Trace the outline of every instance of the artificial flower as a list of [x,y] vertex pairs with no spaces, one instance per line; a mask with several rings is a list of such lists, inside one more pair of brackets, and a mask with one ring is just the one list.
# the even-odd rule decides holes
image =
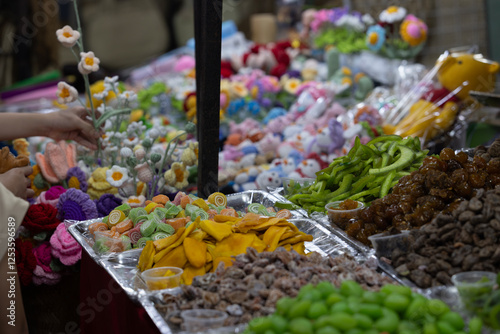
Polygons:
[[232,82],[230,88],[230,92],[233,96],[243,98],[247,96],[248,94],[248,90],[244,84],[240,82]]
[[112,194],[104,194],[98,199],[94,201],[97,209],[98,217],[103,217],[109,215],[110,212],[118,206],[122,204],[122,199],[121,199],[117,197]]
[[108,91],[106,90],[104,90],[98,93],[93,94],[93,98],[97,99],[98,100],[104,100],[106,99],[108,95]]
[[113,91],[113,92],[118,90],[118,76],[108,77],[106,76],[104,80],[104,85],[105,89],[109,91]]
[[119,97],[129,102],[132,102],[137,100],[137,94],[135,92],[131,91],[125,91],[119,95]]
[[138,135],[140,135],[148,128],[142,123],[144,122],[140,121],[138,122],[131,122],[127,127],[127,133],[131,134],[134,133]]
[[33,168],[33,173],[27,177],[31,180],[31,189],[35,191],[35,196],[40,196],[40,194],[44,191],[48,190],[49,188],[46,181],[44,180],[40,169],[38,165],[34,165]]
[[151,181],[153,177],[153,173],[151,169],[151,168],[147,162],[138,165],[134,168],[137,172],[137,176],[139,180],[146,183]]
[[84,192],[86,192],[88,187],[86,174],[78,166],[74,166],[76,167],[73,167],[68,170],[67,179],[68,187],[70,188],[74,188],[82,190]]
[[367,13],[368,14],[364,14],[361,19],[363,23],[367,25],[371,25],[375,23],[375,21],[371,15]]
[[59,198],[58,207],[57,205],[58,212],[58,216],[60,220],[75,220],[80,221],[85,220],[94,219],[98,217],[97,209],[95,203],[91,200],[89,195],[85,193],[78,189],[71,188]]
[[286,81],[284,84],[284,90],[291,94],[295,94],[296,93],[299,86],[300,86],[301,82],[299,79],[295,78],[291,78],[287,80]]
[[50,264],[52,260],[51,249],[50,243],[48,241],[44,241],[46,242],[43,242],[33,249],[33,253],[37,261],[37,265],[41,267],[44,271],[51,271]]
[[35,286],[44,285],[55,285],[60,282],[61,278],[62,277],[60,273],[54,272],[49,266],[48,270],[43,269],[41,266],[37,265],[34,270],[33,272],[33,276],[32,280]]
[[165,172],[164,177],[167,184],[174,187],[178,189],[182,189],[188,185],[188,181],[187,180],[190,172],[186,170],[186,166],[182,163],[174,162],[169,170]]
[[427,35],[427,30],[428,30],[427,26],[424,22],[413,15],[409,14],[411,15],[407,15],[400,28],[400,32],[402,39],[412,46],[414,47],[419,45],[426,41]]
[[379,25],[376,25],[369,27],[367,32],[366,43],[369,49],[373,51],[377,51],[381,49],[384,43],[386,38],[385,33],[386,33],[384,28]]
[[140,147],[136,149],[134,147],[134,153],[135,157],[139,160],[141,160],[145,157],[146,153],[146,152],[142,146],[140,146]]
[[126,147],[122,147],[120,151],[120,155],[125,158],[127,158],[133,155],[133,151],[130,148]]
[[406,9],[402,7],[394,6],[390,6],[382,12],[379,16],[379,20],[382,22],[391,24],[403,20],[406,14]]
[[141,195],[137,196],[129,196],[127,199],[123,200],[123,203],[128,205],[133,208],[140,207],[144,206],[144,205],[146,198],[145,196]]
[[59,200],[59,198],[66,190],[64,187],[60,186],[53,186],[48,190],[41,193],[37,198],[35,202],[37,204],[43,203],[48,204],[56,208]]
[[65,82],[62,81],[57,84],[57,91],[56,93],[58,101],[61,104],[65,104],[70,103],[78,99],[78,91],[73,87]]
[[344,27],[349,28],[355,31],[363,31],[365,27],[360,17],[356,16],[357,15],[345,14],[347,15],[343,15],[337,22],[336,25],[340,27]]
[[148,132],[148,136],[152,139],[157,139],[160,135],[160,133],[158,129],[154,128],[153,128]]
[[80,55],[81,59],[78,65],[78,70],[79,70],[81,74],[87,74],[98,71],[100,62],[99,58],[95,57],[94,53],[91,51],[86,53],[81,51]]
[[115,164],[112,168],[106,171],[106,181],[113,186],[118,188],[122,186],[124,182],[126,182],[129,178],[127,169],[116,165]]
[[136,136],[138,135],[130,134],[123,140],[123,144],[127,146],[132,147],[138,144],[139,142],[139,138]]
[[43,203],[38,204],[34,204],[29,207],[27,212],[22,223],[31,233],[35,234],[46,231],[51,231],[55,229],[60,223],[60,221],[57,217],[57,209],[51,205]]
[[71,235],[67,230],[65,224],[60,224],[50,239],[50,244],[52,247],[51,252],[54,257],[59,259],[61,263],[67,266],[71,266],[77,262],[81,259],[82,248],[78,243]]
[[33,244],[28,240],[23,240],[19,238],[15,240],[15,254],[17,274],[22,285],[27,286],[32,282],[33,272],[37,266],[37,262],[34,254],[33,253]]
[[110,184],[106,181],[106,172],[108,169],[108,167],[102,167],[95,169],[91,176],[88,180],[88,187],[87,192],[92,200],[99,199],[103,195],[107,193],[114,194],[118,193],[118,189]]
[[46,145],[44,154],[36,153],[35,158],[45,179],[51,183],[58,183],[67,178],[67,174],[69,169],[76,166],[76,148],[74,144],[69,144],[64,141],[60,141],[58,143],[50,142]]
[[80,37],[80,32],[71,28],[71,27],[67,25],[62,28],[57,30],[56,33],[57,38],[60,43],[64,46],[68,48],[72,48],[77,42]]
[[187,148],[183,150],[181,157],[181,161],[187,166],[197,165],[198,163],[198,142],[191,142]]

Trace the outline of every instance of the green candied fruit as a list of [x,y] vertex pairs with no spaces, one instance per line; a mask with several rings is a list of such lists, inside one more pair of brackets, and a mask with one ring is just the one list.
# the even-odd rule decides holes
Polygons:
[[310,320],[307,319],[302,317],[297,318],[293,319],[290,322],[290,327],[289,325],[290,331],[294,334],[312,334],[314,333],[313,326]]
[[307,316],[310,319],[318,319],[320,316],[325,315],[329,313],[329,311],[325,303],[320,301],[321,302],[314,302],[310,307]]

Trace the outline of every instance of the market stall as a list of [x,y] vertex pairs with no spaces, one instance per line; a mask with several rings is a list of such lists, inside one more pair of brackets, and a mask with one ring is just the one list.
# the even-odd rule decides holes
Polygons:
[[85,333],[145,331],[163,333],[415,333],[479,333],[500,328],[500,266],[499,229],[500,139],[473,148],[466,144],[469,121],[480,121],[484,101],[476,97],[493,92],[500,65],[473,50],[445,51],[429,70],[412,62],[425,45],[428,25],[402,7],[392,6],[383,10],[377,18],[345,8],[309,9],[302,14],[302,31],[289,30],[287,40],[255,45],[245,40],[233,25],[222,25],[222,2],[194,2],[195,42],[131,73],[124,83],[116,76],[92,83],[89,75],[99,70],[99,56],[84,48],[81,27],[66,26],[56,32],[59,41],[74,52],[86,91],[81,95],[66,81],[56,83],[57,107],[72,110],[82,103],[94,131],[103,131],[95,151],[66,141],[16,140],[13,145],[19,156],[3,151],[10,168],[35,163],[30,185],[37,195],[24,220],[17,243],[17,263],[24,285],[53,284],[80,265],[80,323],[67,322],[65,331],[77,329]]

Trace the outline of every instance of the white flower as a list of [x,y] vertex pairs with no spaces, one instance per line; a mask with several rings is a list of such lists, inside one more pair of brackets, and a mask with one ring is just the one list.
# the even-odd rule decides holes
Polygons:
[[361,31],[364,29],[364,25],[358,17],[353,15],[347,14],[341,17],[336,23],[340,27],[344,26],[350,28],[357,31]]
[[101,91],[103,92],[93,94],[93,97],[98,100],[105,100],[108,95],[108,91],[106,90]]
[[394,6],[390,6],[379,15],[379,20],[386,23],[394,23],[403,20],[406,15],[406,9],[402,7]]
[[133,153],[131,149],[127,147],[123,147],[120,151],[120,155],[125,158],[127,158],[133,155]]
[[128,137],[123,140],[123,144],[127,146],[132,147],[138,144],[139,140],[138,136],[130,135]]
[[[104,130],[108,130],[112,129],[113,125],[113,124],[110,119],[107,119],[105,122],[104,126]],[[108,110],[107,107],[104,111],[101,109],[99,109],[102,105],[96,109],[100,112],[101,112],[101,114],[107,110]]]
[[155,139],[159,137],[160,135],[159,130],[155,128],[154,128],[149,131],[149,137],[154,140]]
[[113,186],[118,188],[122,186],[129,178],[128,175],[128,170],[125,168],[115,165],[111,167],[113,168],[107,170],[106,173],[106,178],[107,182],[111,184]]
[[367,13],[368,14],[364,14],[361,19],[363,23],[369,26],[374,24],[375,22],[375,21],[371,15]]
[[104,82],[105,89],[109,90],[110,91],[116,91],[118,88],[118,76],[114,76],[112,77],[105,77]]
[[[106,104],[102,103],[98,108],[97,106],[97,111],[98,111],[102,114],[107,113],[105,112],[110,111],[113,109],[104,105]],[[107,122],[109,121],[111,125],[112,125],[111,121],[108,119],[105,124],[105,129],[111,128],[111,127]]]
[[65,104],[70,103],[74,101],[78,98],[78,91],[73,87],[62,81],[58,83],[57,88],[57,93],[58,102],[62,104]]
[[165,137],[167,134],[167,128],[162,126],[157,128],[161,137]]
[[118,151],[118,147],[114,146],[108,146],[106,147],[105,147],[104,151],[107,153],[111,153],[116,152]]
[[131,91],[125,91],[119,95],[119,97],[126,100],[130,102],[136,101],[137,99],[137,94],[135,92]]
[[70,48],[74,46],[79,38],[80,38],[80,32],[76,30],[73,30],[70,26],[66,25],[61,29],[56,30],[56,35],[59,42],[64,46],[68,48]]
[[123,203],[130,204],[128,205],[132,208],[141,207],[144,205],[146,199],[144,195],[140,195],[138,196],[131,196],[124,200]]
[[77,164],[77,165],[85,174],[88,179],[92,173],[92,172],[90,168],[83,160],[79,160]]
[[98,71],[100,62],[99,58],[95,57],[94,53],[91,51],[87,53],[83,52],[80,53],[81,59],[78,65],[78,70],[79,68],[80,73],[85,74],[89,74],[89,73]]

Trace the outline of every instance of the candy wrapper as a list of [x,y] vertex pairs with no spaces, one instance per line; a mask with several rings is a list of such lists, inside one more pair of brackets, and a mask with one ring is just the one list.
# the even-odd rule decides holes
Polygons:
[[384,133],[389,134],[395,134],[403,136],[418,136],[422,138],[425,146],[433,148],[437,151],[443,146],[455,148],[463,147],[464,140],[456,142],[461,134],[465,139],[466,122],[479,108],[480,104],[470,96],[469,91],[476,91],[488,92],[493,90],[495,85],[495,75],[500,69],[498,63],[485,58],[480,54],[465,52],[445,52],[439,58],[436,64],[413,89],[400,99],[398,103],[394,108],[384,111]]

